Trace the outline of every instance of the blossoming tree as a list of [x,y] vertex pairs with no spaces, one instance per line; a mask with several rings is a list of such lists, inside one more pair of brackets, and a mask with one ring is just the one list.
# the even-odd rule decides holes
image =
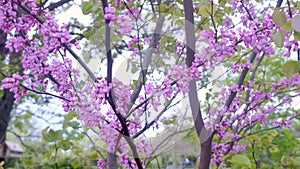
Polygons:
[[[2,82],[2,89],[8,89],[13,93],[17,102],[29,92],[53,96],[60,99],[65,112],[76,111],[86,127],[99,128],[99,136],[107,145],[107,155],[99,160],[97,164],[99,168],[116,168],[120,165],[126,168],[145,168],[151,158],[151,145],[143,133],[153,127],[159,127],[162,122],[162,116],[181,97],[187,96],[194,125],[201,147],[199,169],[207,169],[212,163],[219,167],[225,159],[233,165],[248,167],[259,165],[254,152],[251,159],[237,154],[255,145],[256,134],[281,127],[290,127],[299,114],[296,107],[291,106],[298,96],[300,78],[297,74],[300,70],[299,62],[291,57],[294,53],[299,55],[298,45],[300,17],[297,3],[289,0],[281,7],[283,2],[279,0],[270,4],[259,1],[232,0],[206,1],[179,0],[175,1],[146,1],[118,0],[86,1],[82,3],[82,12],[93,17],[93,23],[83,34],[85,39],[105,54],[106,66],[106,75],[95,73],[99,71],[90,68],[75,51],[81,49],[79,40],[73,40],[67,25],[59,25],[55,19],[55,14],[44,8],[45,2],[29,0],[7,0],[0,2],[0,29],[9,35],[5,47],[11,52],[20,52],[24,71],[20,74],[9,74],[1,73],[5,78]],[[208,92],[205,102],[200,102],[198,97],[204,95],[197,89],[207,87],[207,80],[213,70],[218,66],[225,69],[224,80],[219,85],[220,90]],[[114,60],[121,57],[127,58],[128,68],[133,72],[138,72],[138,77],[132,79],[129,85],[113,77]],[[76,62],[81,66],[79,70],[74,66]],[[87,75],[87,79],[81,71],[82,68]],[[184,33],[184,38],[177,38]],[[241,140],[249,140],[245,144]]]

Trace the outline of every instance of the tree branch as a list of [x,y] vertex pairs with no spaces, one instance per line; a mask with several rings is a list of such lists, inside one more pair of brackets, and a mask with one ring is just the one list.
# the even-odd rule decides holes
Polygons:
[[63,6],[63,5],[72,1],[74,0],[60,0],[60,1],[53,3],[52,3],[46,8],[50,10],[48,11],[53,11],[57,8]]
[[153,120],[149,123],[145,125],[143,129],[142,129],[132,137],[135,138],[136,138],[141,135],[145,131],[149,128],[156,122],[158,121],[156,120],[160,120],[159,119],[163,114],[165,112],[170,108],[168,107],[172,102],[175,98],[175,96],[173,96],[169,102],[168,105],[166,105],[162,111],[153,119],[155,120]]
[[17,137],[22,145],[26,148],[30,150],[35,151],[35,150],[30,147],[26,144],[24,142],[22,139],[22,137],[23,137],[25,136],[21,136],[15,132],[11,130],[7,129],[7,132],[9,132]]
[[[194,124],[200,143],[201,147],[200,158],[199,169],[205,169],[209,168],[210,164],[211,156],[211,146],[212,142],[213,134],[212,132],[208,132],[205,128],[198,97],[197,92],[197,85],[195,80],[191,80],[189,84],[189,100],[192,112],[193,120],[194,120]],[[185,33],[187,45],[186,48],[186,64],[189,68],[192,64],[195,59],[195,39],[194,16],[194,12],[193,1],[191,0],[184,0],[184,4],[185,26]]]
[[[152,39],[151,43],[148,49],[146,50],[144,60],[142,64],[143,66],[138,79],[140,79],[137,81],[141,82],[139,84],[133,92],[131,96],[131,104],[129,108],[130,110],[138,97],[143,85],[142,80],[146,76],[147,72],[147,70],[151,62],[151,59],[156,47],[157,46],[161,36],[161,32],[164,22],[165,19],[164,16],[160,15],[159,16],[154,33]],[[168,4],[168,1],[165,2]]]
[[[242,85],[249,70],[249,69],[247,66],[242,72],[237,83],[238,88],[240,88]],[[229,108],[233,100],[237,93],[238,92],[231,92],[231,93],[225,104],[226,107]],[[257,54],[257,53],[253,51],[250,56],[249,61],[252,64]]]
[[[94,82],[98,82],[98,81],[95,75],[94,74],[88,67],[81,59],[67,44],[63,43],[62,42],[62,46],[71,54],[84,69],[92,79]],[[30,10],[27,8],[23,6],[18,2],[15,2],[17,5],[29,15],[33,17],[41,24],[45,23],[44,22],[44,20],[38,16],[31,14]]]

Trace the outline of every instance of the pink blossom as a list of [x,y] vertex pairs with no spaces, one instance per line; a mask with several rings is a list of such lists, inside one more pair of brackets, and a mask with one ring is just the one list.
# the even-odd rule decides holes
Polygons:
[[99,168],[100,169],[106,169],[108,165],[107,162],[102,159],[99,159],[97,163],[97,165]]
[[122,35],[126,33],[130,33],[132,30],[133,21],[132,20],[129,16],[125,15],[119,15],[116,20],[117,24],[120,26],[120,31]]
[[174,65],[173,68],[171,75],[173,76],[176,81],[176,85],[179,91],[184,93],[188,93],[189,92],[188,85],[189,87],[189,83],[192,79],[192,77],[187,73],[189,72],[185,70],[181,67],[183,66]]
[[23,96],[27,95],[27,89],[21,87],[20,84],[22,82],[20,82],[23,78],[19,75],[15,74],[14,73],[12,77],[7,77],[2,80],[2,84],[1,88],[4,89],[9,89],[9,91],[14,93],[14,97],[16,100],[16,102],[19,102],[21,98],[21,96]]
[[115,7],[107,6],[109,7],[105,7],[105,10],[104,19],[108,20],[110,22],[109,25],[111,27],[112,27],[113,21],[117,20],[116,19],[116,14],[115,16],[116,9]]
[[225,18],[223,21],[223,25],[227,27],[229,27],[233,26],[233,23],[231,19],[229,18]]
[[134,19],[142,19],[140,14],[140,10],[139,9],[134,7],[135,8],[132,8],[126,11],[125,14],[128,16],[130,16]]
[[100,79],[98,83],[97,81],[95,85],[96,87],[94,95],[97,100],[97,103],[100,104],[104,103],[104,104],[106,103],[106,99],[109,95],[109,92],[111,88],[111,84],[107,84],[107,81],[103,79],[101,79],[101,81]]
[[119,113],[125,115],[128,113],[128,106],[130,105],[131,101],[130,96],[131,98],[131,87],[128,85],[124,85],[123,83],[116,79],[114,79],[113,82],[112,86],[114,93],[114,98],[116,103],[117,109],[117,113]]
[[285,127],[291,127],[292,124],[292,120],[288,119],[284,120],[275,120],[273,123],[274,126]]
[[150,142],[144,139],[143,139],[135,145],[137,145],[137,148],[138,152],[143,153],[144,153],[147,158],[151,157],[150,156],[151,150],[152,152],[152,146],[151,148]]
[[14,52],[12,51],[18,52],[24,49],[26,44],[26,42],[23,38],[19,37],[13,37],[7,41],[6,42],[6,48],[8,48],[10,52]]
[[173,89],[172,89],[170,76],[167,76],[164,81],[163,86],[163,94],[165,98],[170,98],[172,97]]
[[194,62],[190,68],[189,66],[189,72],[192,76],[194,80],[198,80],[200,78],[201,74],[201,73],[198,69],[196,64]]
[[150,83],[146,85],[146,89],[145,94],[148,95],[152,93],[154,89],[154,87],[153,83]]
[[185,44],[184,42],[178,42],[177,44],[176,42],[175,48],[174,46],[176,53],[177,56],[181,56],[181,55],[185,54],[185,46],[184,48]]
[[[129,42],[127,44],[129,50],[134,49],[133,45],[134,45],[138,46],[136,45],[140,44],[139,39],[135,36],[133,36]],[[134,47],[136,48],[138,47]]]

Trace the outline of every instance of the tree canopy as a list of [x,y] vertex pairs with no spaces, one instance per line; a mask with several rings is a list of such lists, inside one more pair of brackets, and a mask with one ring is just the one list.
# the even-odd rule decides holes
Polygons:
[[[48,143],[49,149],[43,152],[43,158],[52,159],[47,167],[72,167],[77,168],[84,164],[83,159],[98,160],[94,165],[100,168],[160,168],[158,158],[161,154],[164,142],[168,142],[173,138],[188,139],[199,147],[196,166],[201,169],[224,167],[241,168],[299,167],[298,141],[292,133],[299,124],[300,49],[298,48],[300,37],[300,3],[292,0],[283,1],[211,0],[198,1],[188,0],[144,0],[140,1],[124,0],[91,0],[79,2],[68,0],[55,1],[45,0],[0,0],[1,70],[1,111],[6,112],[0,115],[1,143],[5,138],[5,133],[14,103],[32,101],[30,105],[42,100],[49,103],[49,96],[60,104],[64,112],[62,128],[57,130],[49,126],[42,130],[43,140]],[[84,23],[80,23],[75,13],[68,23],[59,24],[57,17],[73,6],[81,7],[82,14],[91,17]],[[155,147],[149,134],[169,127],[173,126],[172,132]],[[65,158],[58,160],[59,153],[71,156],[70,150],[85,157],[72,164]],[[92,153],[85,153],[80,144],[87,144],[86,149]],[[30,159],[26,165],[34,166],[34,160]],[[40,115],[37,110],[33,115]],[[96,135],[90,137],[89,132]],[[85,137],[86,141],[78,141]],[[45,118],[42,113],[39,117]]]

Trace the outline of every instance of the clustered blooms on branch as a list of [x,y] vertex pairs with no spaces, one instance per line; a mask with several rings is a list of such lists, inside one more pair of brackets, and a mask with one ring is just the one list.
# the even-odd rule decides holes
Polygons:
[[[46,88],[49,82],[46,77],[50,77],[57,80],[51,82],[54,86],[55,91],[61,92],[61,96],[69,100],[71,84],[67,77],[71,74],[73,70],[71,60],[64,57],[66,56],[64,47],[62,47],[63,42],[71,46],[70,41],[71,37],[66,29],[65,25],[61,26],[58,25],[51,14],[46,9],[44,12],[44,22],[42,23],[38,21],[35,17],[40,17],[36,15],[40,9],[36,6],[35,1],[21,1],[23,2],[15,1],[9,1],[5,2],[1,2],[0,11],[1,19],[0,24],[1,24],[0,28],[6,33],[11,34],[11,38],[6,41],[6,46],[10,52],[18,52],[23,50],[22,54],[23,58],[22,63],[25,72],[29,71],[33,77],[24,82],[32,89],[35,90],[37,86],[44,88]],[[28,34],[36,28],[38,28],[38,33],[44,38],[40,39],[33,37],[29,37]],[[49,53],[53,53],[56,54],[59,50],[63,50],[63,58],[60,62],[56,55],[50,59]],[[20,7],[31,9],[30,13],[24,14],[17,18],[17,13],[24,9]],[[26,92],[17,92],[15,96],[18,102],[20,96],[26,95]],[[26,89],[19,87],[19,91],[26,91]],[[7,88],[9,86],[3,86],[3,88]]]
[[[277,100],[278,92],[294,86],[299,86],[299,76],[293,76],[290,81],[286,78],[282,79],[279,83],[263,83],[264,86],[272,86],[268,92],[255,88],[252,79],[248,83],[243,83],[240,87],[236,84],[230,87],[222,89],[220,105],[226,105],[228,100],[233,93],[237,93],[235,97],[232,101],[229,107],[225,106],[211,109],[208,114],[210,117],[206,124],[207,128],[215,130],[215,139],[219,138],[224,143],[213,143],[212,148],[213,156],[212,163],[220,163],[225,155],[246,150],[247,145],[240,145],[238,140],[249,133],[242,133],[246,126],[250,126],[261,123],[266,125],[267,121],[268,115],[276,113],[278,107],[292,102],[292,97],[287,95],[277,103],[269,104],[264,104],[268,101],[273,100]],[[271,13],[274,11],[266,10],[262,21],[258,18],[252,2],[248,1],[234,1],[230,3],[233,9],[239,12],[241,15],[242,26],[235,26],[232,21],[224,20],[224,27],[220,28],[218,32],[218,39],[214,38],[216,33],[212,30],[206,30],[202,31],[200,41],[210,44],[203,50],[210,51],[213,46],[216,56],[212,56],[206,60],[213,66],[227,57],[231,58],[239,49],[240,47],[244,47],[252,49],[256,56],[262,57],[264,56],[271,57],[275,52],[272,45],[274,31],[280,31],[282,28],[274,24]],[[249,60],[244,63],[236,63],[232,68],[233,73],[240,73],[246,69],[250,70],[250,74],[254,74],[256,70],[254,69],[255,65]],[[292,45],[294,51],[298,50],[298,40],[290,40],[290,31],[287,31],[284,46],[288,51],[283,55],[289,58]],[[290,127],[292,122],[290,117],[286,119],[276,120],[272,123],[267,125]],[[224,118],[219,124],[218,119],[220,115]],[[290,113],[294,116],[298,116],[298,114]],[[284,85],[286,88],[279,88]],[[233,136],[229,134],[233,132]],[[228,144],[232,142],[235,144]],[[256,64],[260,64],[258,61]]]
[[[273,32],[282,29],[275,25],[268,10],[261,21],[251,2],[233,0],[229,3],[233,9],[241,14],[242,26],[235,26],[231,20],[225,18],[223,27],[212,30],[205,30],[201,32],[199,41],[207,43],[208,47],[203,47],[201,51],[196,55],[191,67],[187,68],[184,64],[174,65],[164,78],[162,84],[158,85],[149,80],[144,85],[144,91],[138,96],[137,103],[131,103],[131,96],[134,89],[116,79],[109,83],[103,78],[98,78],[93,82],[87,82],[82,89],[74,89],[79,83],[79,72],[72,67],[72,61],[67,55],[66,45],[72,47],[70,35],[67,30],[65,25],[59,26],[48,10],[41,11],[43,15],[39,16],[41,9],[36,6],[35,1],[25,1],[9,0],[0,2],[0,29],[11,35],[7,41],[6,46],[10,52],[17,52],[22,51],[23,58],[22,63],[25,73],[23,77],[15,74],[2,80],[2,88],[14,92],[16,101],[20,100],[21,96],[25,96],[28,90],[40,92],[47,90],[51,85],[63,100],[63,107],[66,112],[73,110],[78,111],[80,118],[87,127],[99,127],[100,131],[99,135],[107,144],[107,151],[112,154],[117,152],[120,164],[127,168],[137,168],[137,163],[133,160],[128,141],[123,137],[124,131],[119,116],[126,117],[126,124],[130,136],[138,136],[139,132],[149,128],[149,121],[144,121],[144,116],[153,118],[157,123],[161,115],[156,116],[151,114],[152,109],[158,112],[163,100],[170,100],[180,94],[187,94],[189,90],[189,83],[193,80],[198,80],[206,70],[213,68],[219,63],[239,53],[248,52],[247,48],[251,48],[257,57],[270,56],[275,52],[272,45]],[[300,76],[294,76],[290,79],[284,78],[278,83],[262,84],[272,86],[268,92],[256,88],[252,79],[246,83],[233,85],[222,89],[219,105],[226,105],[232,93],[237,94],[228,106],[212,108],[207,112],[208,118],[205,122],[206,128],[215,130],[215,139],[224,140],[212,145],[213,157],[212,162],[220,163],[225,154],[245,151],[248,145],[241,145],[238,141],[242,136],[243,127],[258,123],[266,124],[268,115],[276,112],[276,107],[292,103],[292,98],[287,95],[276,105],[263,103],[272,99],[276,100],[278,92],[282,90],[282,85],[287,88],[300,85]],[[139,8],[126,9],[123,13],[117,10],[119,6],[125,6],[124,1],[115,1],[115,7],[109,6],[105,8],[104,19],[110,22],[108,27],[119,26],[122,35],[132,32],[132,27],[135,21],[141,20]],[[246,70],[255,73],[255,67],[260,63],[249,59],[246,63],[237,63],[232,66],[232,72],[236,74]],[[142,138],[135,141],[137,152],[147,157],[151,155],[151,146],[147,140]],[[149,43],[149,38],[140,39],[134,35],[127,45],[129,50],[133,50],[133,56],[138,55],[139,49],[133,46]],[[291,32],[287,32],[285,47],[288,51],[285,56],[290,57],[290,50],[298,50],[298,41],[288,39]],[[291,119],[275,120],[272,125],[290,127]],[[183,48],[186,44],[177,42],[175,49],[177,56],[186,55]],[[99,168],[107,168],[106,159],[100,159],[97,164]],[[116,108],[111,107],[108,99],[111,93]],[[30,36],[29,33],[37,29],[38,36]],[[228,139],[236,144],[227,144]],[[220,115],[224,118],[220,121],[217,120]],[[21,15],[17,15],[19,11],[24,11]],[[129,4],[134,3],[129,0]]]
[[11,92],[15,93],[14,98],[15,98],[17,102],[19,102],[21,98],[21,96],[27,95],[27,90],[25,89],[19,89],[20,87],[20,82],[23,78],[21,76],[14,74],[13,75],[11,78],[5,78],[2,82],[2,86],[0,86],[4,89],[10,89]]
[[[12,52],[17,52],[22,51],[23,58],[22,63],[26,75],[22,77],[14,74],[11,78],[7,77],[2,81],[2,89],[10,89],[15,95],[16,100],[19,101],[21,97],[26,95],[28,90],[38,92],[45,92],[51,85],[63,100],[63,107],[66,112],[74,110],[78,112],[85,125],[89,127],[99,127],[100,131],[99,135],[108,145],[107,151],[114,154],[117,148],[123,151],[119,156],[119,161],[123,166],[128,168],[137,166],[130,155],[129,147],[122,134],[122,126],[117,117],[117,113],[126,116],[129,111],[131,91],[131,87],[123,84],[116,79],[114,79],[112,84],[108,84],[106,80],[102,78],[98,78],[94,83],[87,82],[83,90],[73,88],[79,84],[79,71],[73,68],[71,59],[67,55],[65,45],[70,46],[74,45],[70,43],[71,37],[66,28],[66,25],[60,26],[56,23],[55,18],[46,10],[42,11],[43,16],[38,15],[41,9],[36,6],[35,2],[25,1],[21,3],[16,0],[6,1],[1,3],[0,12],[1,17],[0,28],[12,36],[7,40],[6,47]],[[188,83],[192,78],[187,77],[199,78],[200,74],[195,66],[189,71],[185,71],[183,66],[178,66],[168,77],[161,86],[155,86],[147,85],[146,98],[141,94],[139,100],[141,104],[150,97],[150,103],[137,109],[127,120],[127,125],[130,135],[136,135],[139,131],[145,127],[142,117],[143,114],[150,117],[150,107],[157,111],[159,106],[161,105],[160,98],[164,97],[169,99],[181,91],[185,93],[188,92]],[[114,21],[120,26],[121,34],[129,33],[134,19],[141,19],[138,15],[140,11],[135,8],[119,16],[115,16],[116,9],[113,7],[106,7],[104,18],[110,21],[110,27]],[[135,142],[138,153],[149,157],[151,150],[151,146],[147,140],[140,139]],[[110,107],[107,100],[111,89],[116,106],[115,111]],[[98,165],[101,168],[107,166],[103,160],[99,160]],[[30,36],[29,33],[36,29],[39,36]],[[177,81],[176,87],[172,87],[172,81]],[[109,107],[106,113],[102,113],[104,107]],[[24,11],[22,15],[17,17],[17,12]],[[149,39],[144,38],[144,44],[148,43]],[[75,44],[77,48],[79,44]],[[174,95],[173,91],[177,91]],[[139,43],[138,41],[133,43]]]
[[[134,22],[133,17],[129,17],[132,16],[137,16],[139,12],[138,10],[134,9],[127,11],[127,13],[116,16],[115,14],[116,10],[116,8],[110,6],[105,8],[105,12],[104,19],[108,20],[109,22],[109,27],[112,27],[114,22],[120,27],[120,31],[123,36],[126,33],[130,33],[132,30],[133,20]],[[130,14],[133,13],[133,15]]]

